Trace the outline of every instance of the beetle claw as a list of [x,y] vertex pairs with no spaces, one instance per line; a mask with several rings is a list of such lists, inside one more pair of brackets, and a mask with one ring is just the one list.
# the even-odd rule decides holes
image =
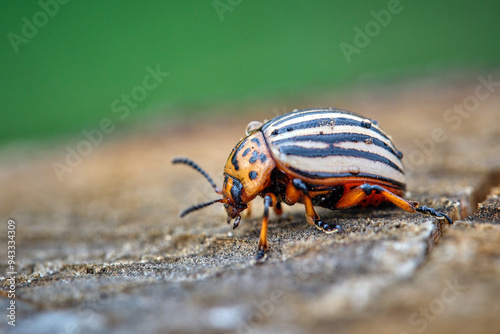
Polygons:
[[324,225],[324,223],[320,220],[316,220],[314,223],[314,225],[317,229],[322,230]]
[[325,223],[324,222],[320,220],[316,220],[315,223],[315,227],[324,232],[328,234],[337,233],[342,231],[341,226],[339,225],[332,225]]
[[433,216],[439,219],[446,219],[449,224],[453,224],[453,221],[449,216],[442,212],[438,211],[435,210],[435,209],[424,206],[420,207],[417,207],[416,210],[418,212],[429,215]]
[[265,260],[267,256],[267,253],[263,250],[259,250],[256,255],[255,258],[256,263],[263,263]]
[[325,224],[323,228],[324,232],[328,234],[331,234],[341,232],[341,229],[339,225],[334,225],[336,226]]
[[238,216],[235,220],[233,224],[233,230],[237,228],[238,227],[241,220],[241,216]]

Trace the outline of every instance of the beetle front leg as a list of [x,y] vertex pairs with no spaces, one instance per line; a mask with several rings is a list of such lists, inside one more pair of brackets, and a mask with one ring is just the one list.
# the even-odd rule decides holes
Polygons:
[[[306,213],[306,218],[309,223],[314,226],[328,234],[339,232],[341,226],[333,226],[325,223],[320,219],[319,215],[315,212],[313,204],[308,192],[307,185],[300,179],[293,179],[289,185],[292,185],[293,188],[287,186],[287,198],[290,198],[298,200],[301,194],[304,202]],[[293,187],[295,190],[295,192],[300,191],[299,196],[294,192]]]
[[277,199],[275,195],[269,192],[264,198],[264,213],[262,223],[258,248],[258,252],[256,256],[257,261],[261,260],[265,257],[265,253],[268,248],[267,232],[268,228],[269,207],[276,205]]

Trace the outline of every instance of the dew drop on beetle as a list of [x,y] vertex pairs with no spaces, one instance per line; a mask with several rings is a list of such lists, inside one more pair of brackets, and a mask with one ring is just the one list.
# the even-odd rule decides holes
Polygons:
[[258,121],[251,121],[247,126],[245,131],[247,136],[255,132],[260,129],[263,124],[262,122]]
[[357,166],[350,166],[348,170],[350,174],[355,175],[359,174],[360,172],[360,168]]

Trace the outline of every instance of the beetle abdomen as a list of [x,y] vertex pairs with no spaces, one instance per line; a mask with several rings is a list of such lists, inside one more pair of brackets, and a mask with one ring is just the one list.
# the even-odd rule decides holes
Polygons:
[[290,173],[318,182],[327,179],[332,183],[332,179],[371,179],[390,184],[400,189],[405,189],[405,178],[401,159],[402,155],[395,147],[390,138],[374,121],[345,111],[334,109],[312,109],[297,111],[275,118],[263,125],[262,130],[266,139],[271,152],[279,167]]

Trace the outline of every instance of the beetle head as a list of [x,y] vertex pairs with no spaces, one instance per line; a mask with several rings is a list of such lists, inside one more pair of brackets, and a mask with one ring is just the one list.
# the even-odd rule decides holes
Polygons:
[[243,193],[244,189],[240,181],[237,179],[225,174],[222,192],[223,198],[224,207],[227,213],[228,217],[228,224],[231,219],[236,219],[235,226],[239,225],[240,217],[240,212],[244,210],[248,207],[247,203],[249,202],[243,199]]
[[223,203],[229,219],[236,219],[235,226],[239,225],[240,213],[248,207],[248,203],[252,200],[271,184],[270,174],[276,165],[270,153],[262,132],[257,129],[252,131],[249,135],[238,143],[229,156],[224,171],[224,181],[222,191],[218,188],[210,177],[199,166],[189,159],[183,158],[178,158],[173,160],[174,163],[183,163],[190,166],[202,174],[207,179],[218,194],[222,194],[222,198],[193,206],[179,213],[181,217],[191,212],[205,207],[214,203]]

